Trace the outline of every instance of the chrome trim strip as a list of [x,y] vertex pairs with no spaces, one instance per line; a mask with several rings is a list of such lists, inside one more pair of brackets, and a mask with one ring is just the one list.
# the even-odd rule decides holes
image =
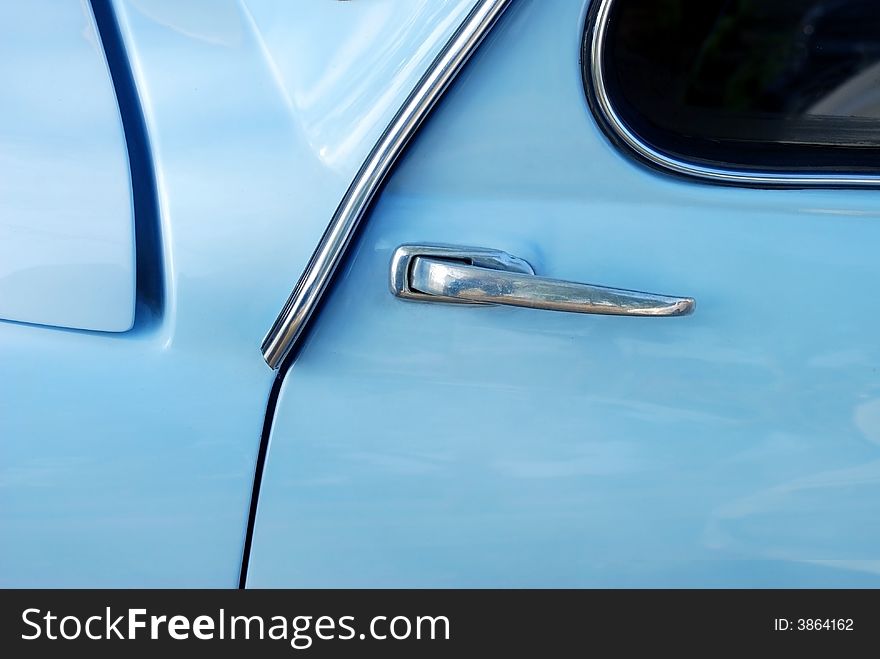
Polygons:
[[436,57],[388,126],[350,186],[293,292],[262,343],[262,353],[267,364],[274,369],[278,369],[298,340],[337,268],[373,197],[401,152],[442,94],[509,4],[510,0],[479,0],[453,36]]
[[593,25],[593,32],[590,50],[590,67],[592,91],[605,120],[612,131],[632,150],[642,158],[655,165],[679,174],[727,184],[754,186],[804,187],[827,186],[853,187],[874,186],[880,184],[880,175],[828,174],[753,172],[706,166],[688,162],[660,152],[642,140],[626,126],[615,110],[606,90],[603,74],[603,56],[608,18],[613,0],[596,0],[600,2]]

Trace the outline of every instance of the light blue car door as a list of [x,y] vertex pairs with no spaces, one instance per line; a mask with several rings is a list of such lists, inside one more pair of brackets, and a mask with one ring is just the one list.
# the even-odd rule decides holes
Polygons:
[[[605,136],[585,97],[580,55],[588,8],[584,2],[515,0],[409,147],[373,208],[279,390],[260,489],[247,582],[248,586],[880,586],[880,304],[875,290],[880,277],[880,197],[874,189],[718,185],[647,168]],[[497,249],[525,260],[538,276],[695,298],[695,313],[672,317],[633,317],[405,300],[388,290],[392,257],[398,246],[429,243]]]

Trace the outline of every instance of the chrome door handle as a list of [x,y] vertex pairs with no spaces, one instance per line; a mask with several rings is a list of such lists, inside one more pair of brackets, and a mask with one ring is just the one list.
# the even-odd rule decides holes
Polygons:
[[694,298],[669,296],[560,280],[536,276],[528,262],[498,250],[442,245],[403,245],[395,251],[391,265],[391,289],[393,294],[401,298],[426,301],[480,304],[497,304],[547,310],[594,314],[638,316],[680,316],[692,313],[695,307]]

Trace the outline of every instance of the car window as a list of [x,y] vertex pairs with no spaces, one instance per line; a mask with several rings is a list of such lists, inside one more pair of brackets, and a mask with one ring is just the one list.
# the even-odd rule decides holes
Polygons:
[[601,66],[600,81],[593,75],[591,93],[605,95],[620,121],[641,140],[663,153],[693,162],[756,170],[817,171],[877,171],[880,160],[880,12],[874,0],[604,0],[598,2],[588,40],[601,28],[601,43],[591,45],[598,63],[585,60],[586,67]]

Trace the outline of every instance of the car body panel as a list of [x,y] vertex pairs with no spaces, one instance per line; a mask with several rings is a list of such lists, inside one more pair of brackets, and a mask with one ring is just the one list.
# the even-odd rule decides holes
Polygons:
[[[768,190],[709,186],[644,169],[609,144],[588,111],[578,58],[586,10],[583,2],[517,0],[399,162],[285,381],[278,398],[261,489],[247,583],[251,586],[880,586],[880,342],[875,331],[880,315],[875,283],[880,277],[880,196],[869,190]],[[508,308],[406,302],[388,291],[390,257],[398,244],[427,242],[496,248],[526,259],[540,275],[697,298],[696,313],[682,318],[603,317]]]
[[475,0],[381,0],[369,2],[290,2],[286,0],[246,0],[243,4],[252,20],[283,95],[304,137],[318,158],[322,177],[344,187],[333,202],[337,204],[356,171],[365,160],[382,133],[441,47],[445,44],[475,4]]
[[[267,405],[275,374],[261,358],[259,343],[303,269],[342,196],[386,121],[456,26],[454,21],[427,35],[422,21],[437,20],[439,9],[426,9],[402,26],[391,21],[374,35],[385,54],[384,72],[399,78],[339,81],[326,92],[350,99],[352,86],[363,84],[363,99],[377,99],[392,90],[378,114],[372,100],[345,104],[339,126],[360,125],[366,137],[329,164],[320,153],[347,134],[341,127],[314,141],[305,127],[308,123],[279,82],[277,68],[247,7],[238,2],[166,2],[162,0],[118,0],[110,8],[136,87],[156,180],[155,219],[161,241],[152,266],[164,271],[164,302],[159,309],[141,303],[133,330],[114,336],[0,322],[0,583],[5,586],[192,586],[235,587],[238,583],[255,467]],[[315,9],[309,29],[344,48],[325,16]],[[300,52],[319,78],[327,45],[316,39],[321,56]],[[442,6],[459,13],[467,5],[453,1]],[[411,67],[413,52],[423,53]]]
[[0,4],[0,82],[5,100],[0,105],[0,319],[89,330],[120,332],[130,329],[134,321],[135,297],[134,229],[130,180],[125,139],[111,79],[88,2],[29,2]]

